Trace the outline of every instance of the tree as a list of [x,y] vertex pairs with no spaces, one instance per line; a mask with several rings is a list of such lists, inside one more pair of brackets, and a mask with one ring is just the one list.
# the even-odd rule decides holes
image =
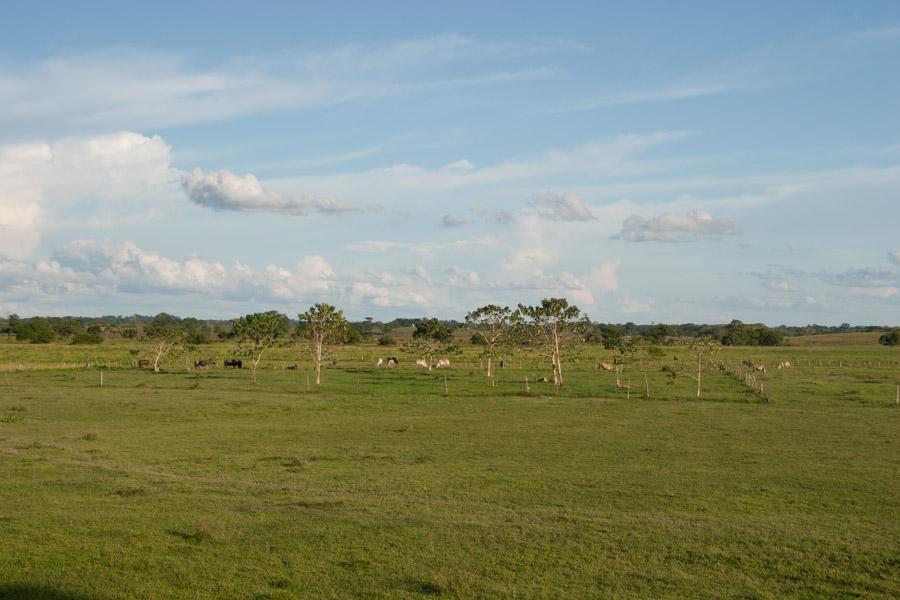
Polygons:
[[279,339],[288,334],[289,322],[287,316],[276,311],[268,311],[259,313],[254,313],[243,316],[233,322],[232,326],[235,336],[238,340],[239,348],[242,354],[250,358],[253,384],[256,384],[256,373],[258,365],[264,352],[278,343]]
[[86,332],[84,333],[78,333],[72,336],[71,345],[97,344],[101,344],[104,340],[103,336]]
[[619,329],[611,326],[603,326],[600,330],[600,336],[603,347],[608,350],[612,350],[617,348],[621,342],[622,337]]
[[348,337],[349,325],[343,314],[342,310],[337,309],[333,306],[323,303],[316,303],[305,312],[297,316],[300,322],[299,333],[309,341],[309,349],[313,359],[316,376],[316,385],[320,385],[321,379],[321,371],[327,345],[344,342]]
[[896,329],[889,333],[882,335],[879,339],[879,344],[887,346],[892,347],[900,345],[900,330]]
[[440,353],[449,352],[453,349],[453,343],[452,329],[436,318],[418,320],[420,321],[416,322],[409,347],[424,357],[427,361],[429,371],[432,370],[435,356]]
[[8,316],[7,321],[7,325],[6,332],[9,339],[16,333],[16,329],[20,322],[20,318],[17,314],[13,313]]
[[161,360],[167,355],[183,344],[183,332],[176,327],[157,325],[151,325],[144,329],[144,340],[150,343],[153,356],[153,360],[154,372],[158,373]]
[[473,331],[472,340],[478,339],[483,348],[482,354],[487,360],[486,376],[494,383],[494,377],[493,362],[499,349],[510,346],[512,341],[514,325],[513,312],[509,307],[490,304],[476,309],[468,313],[465,318],[467,326]]
[[685,363],[683,368],[686,374],[697,382],[696,395],[697,400],[701,400],[701,385],[703,372],[712,368],[715,358],[721,350],[722,346],[717,340],[710,338],[701,338],[692,343],[689,348],[692,356],[696,363],[696,374],[693,373],[693,364]]
[[553,371],[554,384],[559,388],[564,387],[565,382],[562,370],[561,358],[567,348],[582,339],[584,333],[589,325],[589,321],[576,305],[570,305],[565,298],[548,298],[542,300],[540,305],[532,306],[518,305],[518,309],[514,314],[514,319],[519,322],[527,338],[549,358]]
[[53,341],[57,333],[48,319],[36,317],[17,324],[15,330],[17,340],[28,341],[34,344],[45,344]]

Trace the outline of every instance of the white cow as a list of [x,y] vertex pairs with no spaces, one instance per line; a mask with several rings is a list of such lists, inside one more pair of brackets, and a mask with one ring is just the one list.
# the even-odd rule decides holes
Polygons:
[[384,365],[384,361],[381,357],[377,359],[376,368],[379,368],[383,366]]
[[788,369],[791,367],[791,363],[788,361],[781,361],[778,367],[779,370],[784,369]]
[[417,359],[415,362],[416,366],[422,367],[428,369],[429,367],[428,363],[423,359]]
[[448,359],[439,359],[436,364],[436,368],[440,369],[443,368],[450,368],[450,360]]

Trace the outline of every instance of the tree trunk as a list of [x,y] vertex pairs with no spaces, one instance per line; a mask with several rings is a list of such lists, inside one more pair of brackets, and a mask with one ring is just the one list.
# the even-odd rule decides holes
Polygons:
[[559,335],[558,331],[554,329],[553,334],[553,350],[555,369],[554,376],[554,380],[556,387],[560,388],[564,387],[564,381],[562,371],[559,341]]
[[323,343],[321,339],[316,339],[315,361],[316,381],[316,385],[320,385],[321,379],[321,367],[322,363]]
[[489,354],[487,360],[487,376],[488,378],[492,378],[493,374],[492,365],[492,356],[493,355]]
[[697,388],[696,397],[699,401],[701,397],[701,385],[702,363],[702,352],[698,356],[698,360],[697,383]]
[[252,384],[256,384],[257,380],[256,377],[257,369],[258,365],[261,360],[261,352],[255,360],[251,357],[252,373]]

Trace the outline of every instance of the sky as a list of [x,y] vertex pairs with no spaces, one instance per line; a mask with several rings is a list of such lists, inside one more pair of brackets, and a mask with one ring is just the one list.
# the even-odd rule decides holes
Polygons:
[[458,319],[481,304],[530,304],[561,295],[601,322],[763,322],[769,324],[900,324],[900,2],[451,2],[318,2],[66,3],[31,1],[0,4],[0,314],[89,316],[169,313],[220,319],[273,308],[293,317],[314,302],[334,303],[352,319],[433,316]]

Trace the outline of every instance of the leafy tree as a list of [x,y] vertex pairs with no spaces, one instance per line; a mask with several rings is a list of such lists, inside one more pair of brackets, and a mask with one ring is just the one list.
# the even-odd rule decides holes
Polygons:
[[392,336],[388,335],[384,335],[378,338],[378,346],[391,346],[396,345],[396,340]]
[[664,343],[668,337],[674,336],[677,332],[672,326],[664,324],[655,324],[645,334],[651,343],[658,344]]
[[180,321],[179,318],[169,314],[163,312],[156,315],[152,320],[150,324],[151,326],[160,327],[174,327],[178,325]]
[[68,337],[76,335],[83,332],[84,328],[82,323],[75,319],[61,319],[56,325],[55,329],[60,337]]
[[564,387],[565,383],[561,361],[563,353],[582,338],[589,325],[588,317],[582,314],[577,306],[569,304],[565,298],[548,298],[542,300],[540,305],[532,306],[519,305],[514,317],[533,346],[541,350],[551,363],[554,383],[558,387]]
[[27,320],[16,325],[15,333],[18,340],[28,341],[34,344],[43,344],[52,342],[56,336],[56,332],[48,319],[36,317]]
[[184,343],[183,331],[176,327],[156,325],[150,325],[144,329],[144,340],[150,344],[153,360],[154,372],[158,373],[161,360],[167,355],[173,352]]
[[235,336],[238,340],[240,352],[250,358],[253,384],[256,384],[256,373],[258,365],[264,352],[275,345],[287,334],[289,327],[289,321],[286,316],[276,311],[269,311],[258,313],[254,313],[243,316],[233,322],[232,327]]
[[317,303],[298,316],[300,323],[299,333],[309,341],[309,349],[313,359],[316,376],[316,384],[320,386],[321,378],[321,370],[326,350],[328,345],[342,342],[346,340],[349,328],[348,323],[345,318],[342,311],[329,304]]
[[134,339],[138,337],[138,330],[135,328],[124,328],[121,333],[122,337],[126,339]]
[[8,338],[11,338],[13,334],[16,334],[16,330],[20,322],[20,318],[17,314],[13,313],[8,316],[7,321],[7,326],[6,331]]
[[622,337],[619,329],[614,327],[605,326],[601,328],[600,333],[601,342],[604,348],[608,350],[616,349],[622,341]]
[[412,340],[409,345],[410,349],[422,355],[427,361],[429,372],[432,368],[435,356],[440,353],[453,351],[453,337],[451,328],[436,318],[429,319],[422,319],[415,323],[415,328],[412,335]]
[[879,339],[879,344],[887,346],[892,347],[900,345],[900,329],[895,329],[889,333],[882,335]]
[[476,309],[468,313],[465,318],[468,327],[474,331],[472,338],[479,336],[483,347],[482,356],[487,359],[486,375],[493,382],[494,375],[493,362],[499,350],[510,346],[513,340],[514,324],[513,312],[509,307],[490,304]]

